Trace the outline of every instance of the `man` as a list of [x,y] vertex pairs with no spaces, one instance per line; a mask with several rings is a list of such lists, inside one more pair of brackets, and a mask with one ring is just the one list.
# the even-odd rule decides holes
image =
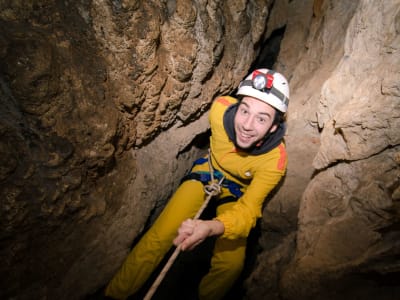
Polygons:
[[[209,272],[202,280],[199,287],[199,299],[219,300],[232,286],[241,273],[244,264],[247,236],[262,214],[263,203],[270,192],[280,181],[286,170],[287,160],[283,138],[286,128],[283,117],[287,109],[289,94],[288,82],[282,74],[266,69],[260,69],[254,71],[240,83],[237,94],[241,100],[226,96],[217,98],[212,105],[209,116],[211,128],[210,153],[208,157],[197,160],[190,173],[185,178],[156,221],[131,252],[121,268],[106,288],[106,296],[117,299],[124,299],[138,291],[158,265],[173,243],[180,246],[183,251],[192,249],[210,236],[217,236],[214,248]],[[213,198],[217,205],[216,217],[211,220],[192,220],[205,200],[204,185],[209,184],[210,178],[223,179],[220,195]]]

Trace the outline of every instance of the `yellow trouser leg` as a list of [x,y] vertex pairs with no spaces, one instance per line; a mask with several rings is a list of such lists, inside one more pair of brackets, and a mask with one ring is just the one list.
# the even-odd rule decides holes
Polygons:
[[[199,287],[199,300],[217,300],[222,299],[239,277],[243,268],[245,257],[247,239],[245,238],[230,240],[223,238],[217,238],[213,252],[213,256],[211,260],[211,267],[209,272],[202,280]],[[230,208],[235,203],[228,203],[218,207],[217,213]]]
[[166,206],[163,211],[152,226],[130,253],[122,266],[106,288],[106,295],[116,299],[125,299],[139,290],[146,281],[165,255],[172,245],[172,241],[177,234],[177,230],[184,219],[193,218],[205,199],[203,185],[197,181],[186,181],[179,187]]

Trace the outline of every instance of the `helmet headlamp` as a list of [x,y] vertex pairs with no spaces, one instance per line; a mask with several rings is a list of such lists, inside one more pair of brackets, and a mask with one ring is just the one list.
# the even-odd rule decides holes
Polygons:
[[250,74],[240,83],[239,88],[237,94],[240,95],[253,97],[265,102],[269,104],[277,109],[282,112],[286,112],[288,104],[289,98],[289,90],[288,83],[286,79],[283,75],[272,70],[266,69],[259,69],[255,70]]
[[263,89],[271,89],[271,88],[273,85],[273,78],[274,80],[273,74],[269,73],[265,74],[256,70],[256,71],[253,72],[252,79],[252,84],[254,88],[261,91],[266,91]]
[[261,75],[257,75],[253,80],[253,87],[259,90],[261,90],[265,87],[266,83],[266,79],[265,76]]

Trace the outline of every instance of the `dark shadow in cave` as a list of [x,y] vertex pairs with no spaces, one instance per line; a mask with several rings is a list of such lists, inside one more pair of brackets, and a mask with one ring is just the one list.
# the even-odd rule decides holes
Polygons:
[[206,151],[208,149],[209,145],[209,139],[211,132],[211,131],[209,128],[208,130],[195,136],[191,142],[183,149],[176,155],[176,159],[177,158],[185,153],[190,152],[188,151],[194,147],[198,149]]
[[280,51],[280,47],[282,39],[283,39],[286,28],[286,26],[277,29],[272,32],[270,37],[261,45],[259,54],[258,56],[252,65],[250,69],[251,70],[258,68],[264,68],[273,69],[274,65],[277,60]]
[[[263,68],[273,69],[279,55],[281,42],[285,34],[286,26],[277,29],[272,32],[270,37],[268,38],[261,44],[258,56],[251,66],[249,71],[256,69]],[[230,94],[232,97],[236,97],[237,88]]]

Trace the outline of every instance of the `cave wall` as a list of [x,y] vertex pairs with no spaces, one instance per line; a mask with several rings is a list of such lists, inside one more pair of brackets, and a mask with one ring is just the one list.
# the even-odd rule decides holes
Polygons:
[[192,140],[208,131],[207,111],[214,96],[231,92],[246,74],[259,49],[260,42],[264,37],[266,23],[272,1],[193,1],[77,1],[33,0],[29,1],[0,1],[0,94],[1,166],[0,173],[1,225],[0,250],[3,263],[0,268],[2,276],[0,298],[37,299],[77,299],[94,292],[110,279],[128,252],[133,240],[144,228],[152,213],[157,212],[195,156],[205,150]]
[[[399,167],[400,115],[399,89],[400,61],[399,17],[400,1],[359,1],[355,2],[337,1],[311,1],[299,14],[299,4],[294,1],[289,6],[294,17],[288,24],[277,65],[287,70],[291,76],[292,94],[288,119],[289,129],[286,137],[289,161],[288,172],[284,185],[265,210],[263,227],[264,233],[261,240],[264,249],[259,256],[257,267],[247,282],[249,299],[398,299],[400,295],[399,283],[395,278],[399,278],[399,233],[398,226],[400,218],[399,203],[400,171]],[[301,51],[291,47],[294,35]],[[302,34],[303,40],[297,34],[299,30]]]
[[215,95],[231,93],[256,60],[269,37],[278,29],[284,33],[275,67],[290,79],[291,93],[286,140],[289,157],[288,171],[284,183],[265,207],[257,266],[246,282],[247,299],[332,299],[379,295],[391,299],[386,290],[397,292],[396,286],[376,286],[399,273],[398,223],[399,219],[399,63],[400,1],[324,1],[320,0],[264,1],[259,0],[205,1],[107,1],[97,0],[65,1],[44,0],[40,1],[0,1],[0,108],[1,211],[0,254],[3,259],[0,297],[7,299],[81,299],[97,290],[109,280],[128,252],[132,242],[160,209],[195,156],[204,152],[204,144],[193,140],[208,131],[207,111]]

